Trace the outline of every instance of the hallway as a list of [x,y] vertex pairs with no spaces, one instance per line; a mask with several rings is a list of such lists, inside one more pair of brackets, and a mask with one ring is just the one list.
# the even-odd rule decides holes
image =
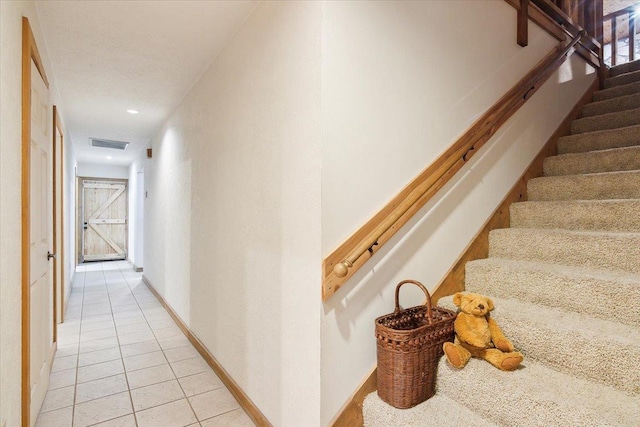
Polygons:
[[141,274],[134,271],[128,261],[83,264],[77,268],[64,323],[58,326],[58,348],[52,370],[48,392],[36,423],[37,427],[80,427],[93,425],[119,427],[250,426],[254,425],[217,376],[201,357],[156,298],[141,280]]

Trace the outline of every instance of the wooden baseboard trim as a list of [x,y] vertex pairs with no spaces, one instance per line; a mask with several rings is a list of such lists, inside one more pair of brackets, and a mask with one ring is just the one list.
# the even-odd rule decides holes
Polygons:
[[363,410],[363,402],[366,396],[377,389],[377,367],[374,366],[367,377],[363,381],[355,392],[350,397],[337,415],[329,424],[330,427],[361,427],[364,425]]
[[483,227],[476,235],[456,262],[443,279],[437,286],[432,294],[432,303],[435,304],[441,298],[464,290],[465,266],[467,262],[478,259],[488,258],[489,232],[499,228],[508,228],[510,224],[510,215],[509,210],[512,203],[527,200],[527,183],[529,179],[543,176],[543,159],[557,154],[557,142],[560,137],[569,135],[571,122],[580,116],[583,106],[591,101],[593,92],[599,89],[599,83],[597,78],[561,123],[523,174],[514,185],[502,202],[485,223]]
[[142,279],[145,284],[167,311],[185,335],[205,360],[218,376],[247,414],[258,427],[271,427],[272,425],[257,407],[208,350],[206,347],[188,327],[161,295],[157,291],[146,276],[142,275]]

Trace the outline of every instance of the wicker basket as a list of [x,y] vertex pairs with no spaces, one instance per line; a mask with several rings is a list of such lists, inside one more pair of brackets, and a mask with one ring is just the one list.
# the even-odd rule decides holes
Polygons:
[[[436,374],[438,362],[443,353],[442,347],[443,343],[454,339],[454,324],[456,312],[439,307],[432,308],[429,292],[421,283],[411,280],[404,280],[397,285],[395,293],[395,312],[375,319],[375,330],[377,342],[377,388],[380,398],[396,408],[410,408],[426,400],[434,395]],[[401,286],[410,283],[420,287],[427,297],[427,304],[401,310],[399,304],[399,293]]]

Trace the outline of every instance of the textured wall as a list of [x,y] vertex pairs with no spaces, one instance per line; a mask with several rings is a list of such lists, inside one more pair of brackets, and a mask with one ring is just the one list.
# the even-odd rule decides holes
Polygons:
[[0,92],[2,101],[0,107],[0,200],[0,421],[6,421],[8,427],[20,425],[21,355],[21,258],[20,254],[21,242],[21,108],[22,104],[21,95],[22,16],[28,17],[43,61],[48,74],[51,94],[55,93],[46,50],[42,37],[34,4],[30,1],[1,1],[0,6]]
[[82,177],[109,178],[110,179],[129,179],[129,166],[113,165],[106,163],[101,164],[95,163],[86,163],[82,162],[77,164],[77,176]]
[[316,2],[261,2],[152,140],[153,159],[145,165],[146,188],[144,273],[246,393],[275,426],[319,426],[320,402],[320,120],[321,4]]
[[[463,133],[482,114],[556,45],[556,41],[530,22],[529,46],[523,49],[516,44],[516,11],[503,1],[422,2],[327,2],[323,19],[322,132],[322,242],[325,256],[376,212]],[[421,281],[430,289],[434,288],[596,76],[575,56],[481,150],[435,200],[423,208],[387,245],[336,294],[324,305],[322,327],[322,425],[326,425],[376,363],[373,319],[393,310],[393,292],[398,281],[409,278]],[[423,297],[415,292],[406,292],[403,306],[419,304]]]

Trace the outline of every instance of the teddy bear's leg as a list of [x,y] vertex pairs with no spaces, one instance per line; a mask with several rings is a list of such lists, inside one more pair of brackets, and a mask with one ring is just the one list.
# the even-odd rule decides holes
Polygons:
[[523,357],[521,353],[517,352],[511,352],[505,353],[498,349],[486,349],[482,358],[486,360],[493,365],[499,369],[507,371],[513,370],[517,368],[522,361]]
[[467,363],[471,356],[471,354],[468,350],[461,346],[450,342],[445,342],[443,345],[443,349],[449,363],[454,367],[459,369],[464,367]]

